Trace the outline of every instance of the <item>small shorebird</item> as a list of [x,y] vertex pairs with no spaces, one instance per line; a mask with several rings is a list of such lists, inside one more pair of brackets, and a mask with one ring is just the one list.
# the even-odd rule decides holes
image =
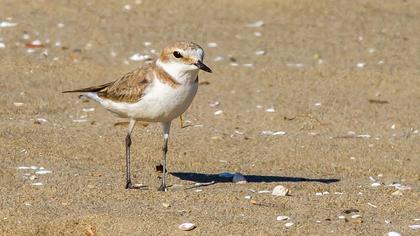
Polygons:
[[130,165],[130,156],[131,134],[137,121],[150,122],[158,122],[162,124],[163,130],[163,175],[161,185],[158,190],[163,191],[167,191],[166,180],[166,156],[168,149],[168,141],[171,121],[183,114],[190,105],[197,92],[198,86],[198,73],[199,69],[211,73],[211,69],[203,63],[204,55],[203,49],[197,44],[190,42],[175,42],[164,48],[157,60],[150,64],[136,69],[126,74],[119,79],[102,85],[68,91],[64,91],[63,93],[79,92],[83,95],[97,102],[105,108],[121,117],[129,119],[128,132],[125,140],[126,144],[126,189],[136,188],[131,182]]

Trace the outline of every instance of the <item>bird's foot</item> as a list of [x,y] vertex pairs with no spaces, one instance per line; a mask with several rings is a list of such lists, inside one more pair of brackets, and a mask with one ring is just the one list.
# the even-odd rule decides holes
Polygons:
[[166,192],[167,190],[167,186],[166,185],[162,183],[160,187],[159,186],[158,191],[161,191]]
[[133,183],[132,185],[131,181],[128,181],[126,184],[125,188],[128,189],[133,189]]

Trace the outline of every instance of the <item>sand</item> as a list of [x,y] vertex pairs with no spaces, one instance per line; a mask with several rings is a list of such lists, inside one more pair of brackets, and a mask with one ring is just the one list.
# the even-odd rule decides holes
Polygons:
[[[0,4],[0,22],[17,23],[14,27],[0,27],[0,37],[4,47],[0,49],[0,235],[385,235],[392,230],[407,235],[419,235],[419,229],[410,229],[410,225],[420,224],[420,160],[420,31],[420,2],[415,0],[397,1],[254,1],[19,1],[3,0]],[[133,138],[133,181],[148,186],[142,190],[124,190],[124,140],[127,125],[113,125],[124,120],[113,116],[93,102],[84,102],[75,95],[61,94],[62,90],[75,89],[111,81],[146,62],[129,60],[135,54],[154,56],[164,45],[175,40],[189,40],[201,44],[206,52],[206,63],[214,70],[213,74],[200,73],[201,84],[196,98],[184,117],[191,125],[181,129],[178,120],[173,121],[168,154],[169,192],[158,192],[160,174],[154,168],[160,163],[162,139],[160,125],[136,126]],[[249,182],[237,185],[217,175],[224,172],[241,172]],[[290,189],[290,196],[272,196],[269,192],[278,184]],[[197,226],[190,232],[182,232],[177,225],[190,221]],[[196,182],[205,183],[215,181],[213,185],[191,188]],[[278,215],[288,216],[290,220],[276,221]]]

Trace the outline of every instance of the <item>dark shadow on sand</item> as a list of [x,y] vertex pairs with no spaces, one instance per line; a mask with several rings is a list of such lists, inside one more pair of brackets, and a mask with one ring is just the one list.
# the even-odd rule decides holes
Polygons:
[[[313,178],[293,177],[275,176],[255,175],[244,175],[245,179],[250,183],[257,183],[268,182],[266,183],[275,182],[316,182],[321,183],[328,184],[340,181],[340,179],[330,178],[317,178],[311,179]],[[225,178],[221,177],[217,174],[208,174],[188,172],[174,172],[170,174],[179,178],[183,180],[191,181],[201,183],[211,182],[213,181],[217,183],[232,182],[230,178]]]

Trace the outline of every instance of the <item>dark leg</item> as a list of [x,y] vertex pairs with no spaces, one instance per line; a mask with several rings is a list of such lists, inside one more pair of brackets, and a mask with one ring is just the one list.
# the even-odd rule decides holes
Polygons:
[[161,186],[157,189],[160,191],[167,191],[166,180],[167,165],[166,160],[166,155],[168,150],[168,146],[169,132],[171,123],[169,122],[167,123],[163,123],[163,133],[164,141],[162,149],[163,153],[163,168],[162,181]]
[[136,121],[135,120],[131,120],[129,124],[128,134],[127,135],[125,140],[126,142],[126,184],[125,188],[128,189],[132,189],[133,187],[133,185],[131,181],[131,163],[130,156],[131,138],[131,133],[134,127]]

